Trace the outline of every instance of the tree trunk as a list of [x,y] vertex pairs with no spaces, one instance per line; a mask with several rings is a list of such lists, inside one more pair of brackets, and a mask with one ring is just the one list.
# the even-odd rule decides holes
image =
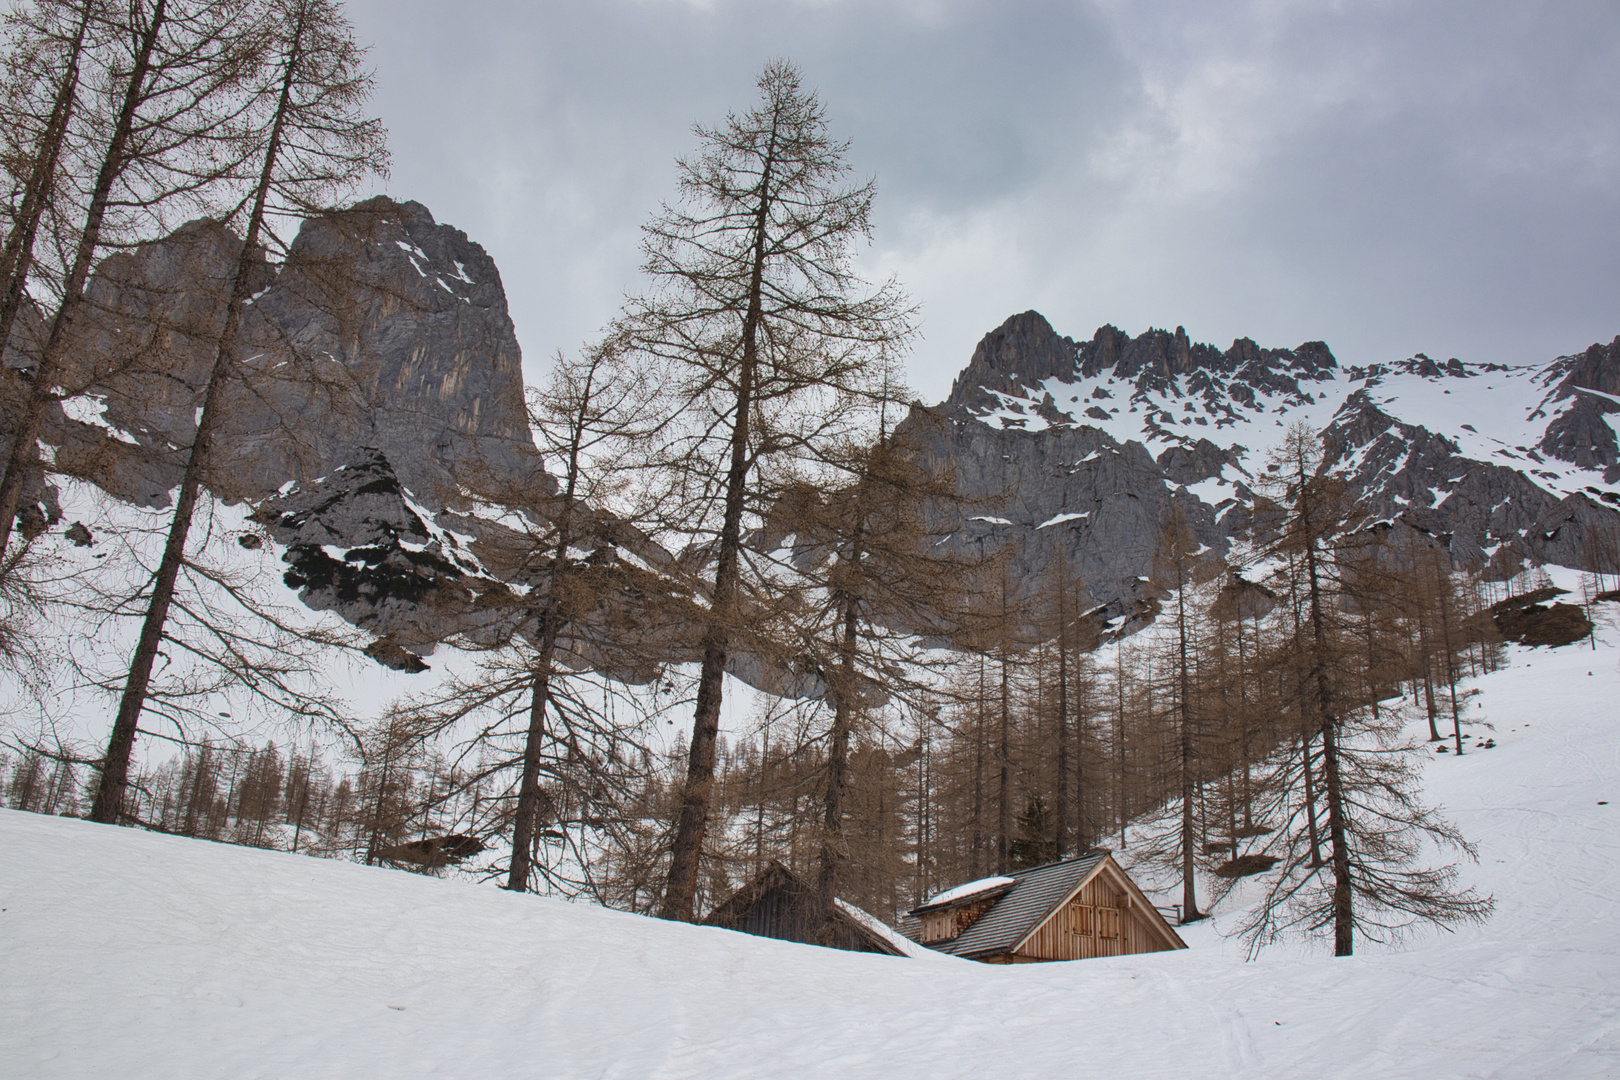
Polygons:
[[150,22],[141,35],[127,80],[120,110],[99,171],[73,261],[63,287],[61,302],[12,434],[4,474],[0,476],[0,555],[7,549],[27,476],[37,457],[37,446],[45,406],[49,403],[69,330],[81,304],[88,276],[100,238],[113,187],[125,167],[136,111],[145,96],[145,84],[151,70],[152,54],[166,20],[166,0],[157,0]]
[[987,846],[983,828],[986,743],[986,710],[985,657],[981,654],[979,658],[978,691],[976,697],[975,759],[972,813],[972,876],[976,878],[984,876],[987,870],[986,850]]
[[1073,724],[1075,732],[1073,765],[1074,781],[1073,804],[1073,821],[1074,853],[1079,854],[1089,850],[1086,809],[1087,774],[1085,768],[1086,715],[1087,700],[1084,691],[1080,649],[1077,644],[1073,667],[1075,678]]
[[80,77],[80,64],[89,22],[94,6],[89,0],[81,0],[82,10],[53,103],[51,115],[31,162],[22,201],[0,257],[0,281],[4,282],[5,293],[0,298],[0,347],[9,342],[32,269],[37,232],[45,207],[52,195],[68,126],[75,108]]
[[1311,852],[1310,867],[1314,869],[1323,865],[1319,829],[1316,806],[1316,796],[1313,775],[1314,771],[1311,756],[1311,735],[1307,732],[1302,739],[1303,775],[1308,835]]
[[1428,640],[1426,621],[1420,614],[1419,624],[1420,660],[1423,666],[1422,681],[1426,705],[1427,717],[1430,734],[1429,741],[1434,742],[1442,741],[1443,737],[1439,732],[1437,726],[1437,707],[1433,684],[1432,650]]
[[1349,956],[1352,952],[1352,934],[1354,923],[1353,899],[1343,792],[1336,751],[1336,739],[1339,717],[1327,670],[1329,651],[1316,545],[1311,529],[1315,524],[1310,517],[1305,478],[1301,476],[1301,496],[1308,539],[1304,551],[1315,654],[1313,663],[1323,744],[1323,765],[1328,804],[1330,844],[1334,879],[1333,902],[1335,922],[1335,956]]
[[[826,787],[818,884],[818,890],[822,913],[822,923],[818,938],[820,945],[833,945],[837,908],[836,901],[840,870],[848,856],[843,827],[843,800],[848,774],[848,758],[855,684],[855,659],[857,624],[857,605],[852,597],[846,600],[841,632],[838,686],[834,696],[834,720],[829,740]],[[857,530],[856,560],[859,558],[859,534]]]
[[593,366],[586,375],[572,419],[567,449],[566,480],[556,521],[556,539],[549,568],[546,608],[541,617],[541,635],[532,684],[529,722],[526,734],[508,877],[504,887],[511,891],[527,891],[543,795],[539,780],[541,756],[546,735],[546,713],[550,698],[550,683],[557,641],[567,614],[562,609],[565,576],[573,540],[572,523],[580,475],[580,457],[594,392],[596,371]]
[[1069,851],[1068,839],[1070,817],[1069,778],[1069,726],[1068,703],[1069,690],[1068,651],[1067,574],[1063,574],[1059,582],[1059,614],[1057,700],[1057,767],[1055,810],[1056,816],[1056,859],[1063,860]]
[[532,681],[528,728],[526,733],[508,876],[504,888],[520,892],[527,891],[532,867],[533,848],[538,829],[541,789],[539,781],[541,752],[544,743],[546,711],[549,700],[549,664],[542,662]]
[[369,837],[365,861],[366,865],[374,865],[379,848],[386,797],[389,781],[389,772],[394,749],[392,742],[392,729],[384,746],[384,757],[374,806],[370,824]]
[[777,136],[773,126],[761,173],[754,224],[754,241],[747,310],[742,325],[742,346],[722,522],[709,625],[705,634],[687,771],[671,854],[671,863],[659,917],[680,921],[693,921],[700,861],[713,785],[716,746],[731,625],[736,616],[736,594],[740,573],[741,523],[751,465],[749,452],[750,424],[758,358],[758,335],[763,316],[763,278],[766,260],[765,243],[772,199],[771,188]]
[[1186,609],[1187,579],[1178,560],[1177,603],[1180,727],[1179,736],[1181,805],[1181,867],[1183,879],[1183,924],[1205,917],[1197,908],[1195,868],[1196,839],[1193,808],[1194,784],[1194,757],[1193,724],[1191,712],[1191,678],[1188,653],[1188,619]]
[[1323,768],[1327,798],[1329,835],[1334,879],[1333,900],[1335,943],[1335,956],[1351,956],[1353,951],[1354,912],[1344,802],[1333,723],[1325,723],[1321,733],[1323,744]]
[[152,582],[152,594],[111,734],[90,819],[108,824],[118,820],[128,780],[128,769],[140,714],[146,701],[151,676],[166,624],[221,410],[223,388],[232,365],[244,307],[250,292],[249,270],[256,257],[272,179],[278,161],[297,66],[303,27],[301,23],[285,64],[281,90],[242,248],[232,275],[229,300],[201,410],[162,557]]
[[857,486],[855,504],[857,516],[852,533],[844,586],[833,594],[840,607],[837,672],[830,688],[835,713],[829,741],[818,885],[821,913],[820,944],[830,946],[834,943],[840,870],[848,857],[843,825],[843,801],[849,771],[848,756],[856,694],[858,627],[867,521],[867,479],[864,474]]
[[1127,808],[1126,745],[1125,714],[1125,671],[1123,661],[1123,645],[1116,651],[1116,682],[1117,708],[1115,736],[1118,779],[1118,822],[1121,852],[1125,850],[1128,819]]
[[1456,654],[1450,628],[1449,605],[1449,581],[1439,577],[1440,571],[1437,564],[1437,583],[1440,590],[1441,644],[1444,654],[1450,710],[1453,721],[1453,733],[1455,741],[1455,753],[1459,756],[1463,755],[1464,749],[1461,739],[1457,687],[1459,678],[1455,660]]
[[[1001,647],[1000,666],[1000,700],[998,757],[997,830],[997,874],[1006,874],[1010,866],[1010,836],[1013,823],[1010,751],[1010,660],[1005,640]],[[1005,621],[1005,584],[1003,594],[1003,618]]]

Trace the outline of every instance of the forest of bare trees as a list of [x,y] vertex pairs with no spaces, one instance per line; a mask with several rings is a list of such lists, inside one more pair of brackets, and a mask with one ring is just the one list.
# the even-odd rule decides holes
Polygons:
[[[994,549],[971,561],[937,555],[938,513],[955,489],[894,431],[910,397],[898,378],[915,315],[895,283],[866,283],[853,270],[854,249],[869,238],[874,184],[847,181],[846,145],[831,136],[824,106],[785,61],[764,68],[753,107],[696,131],[698,151],[678,164],[678,196],[645,226],[646,292],[531,399],[531,421],[554,488],[520,493],[533,514],[497,618],[449,641],[471,664],[358,720],[320,677],[356,639],[286,618],[202,552],[216,427],[244,368],[255,285],[287,251],[286,226],[335,208],[388,166],[381,125],[365,113],[371,77],[339,7],[330,0],[194,1],[35,0],[6,23],[4,326],[7,458],[0,486],[0,645],[16,681],[47,699],[56,669],[105,714],[94,743],[13,725],[2,742],[0,793],[7,807],[313,855],[443,872],[690,921],[775,859],[815,881],[830,920],[835,896],[891,920],[942,888],[1110,846],[1196,920],[1237,880],[1260,876],[1268,892],[1245,929],[1257,947],[1291,932],[1326,936],[1341,956],[1414,923],[1480,919],[1490,910],[1432,852],[1468,842],[1420,801],[1421,755],[1476,752],[1467,679],[1500,663],[1500,641],[1484,609],[1504,589],[1456,571],[1443,547],[1421,536],[1393,543],[1320,458],[1316,432],[1295,428],[1255,488],[1253,514],[1225,557],[1198,542],[1175,498],[1165,503],[1148,583],[1158,618],[1133,635],[1098,620],[1089,588],[1061,553],[1031,589]],[[126,322],[132,363],[170,363],[169,347],[199,359],[191,445],[173,447],[182,477],[141,550],[95,588],[62,579],[28,555],[46,517],[40,417],[81,390],[63,342],[94,311],[85,284],[107,256],[168,233],[183,218],[205,219],[224,244],[218,303],[187,324]],[[129,653],[98,663],[30,654],[26,625],[65,606]],[[253,724],[217,708],[226,688],[256,702]]]

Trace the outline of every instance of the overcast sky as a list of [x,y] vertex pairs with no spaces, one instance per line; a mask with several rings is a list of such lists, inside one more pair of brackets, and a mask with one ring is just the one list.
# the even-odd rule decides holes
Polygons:
[[638,228],[673,190],[673,158],[696,147],[690,127],[749,107],[763,62],[787,56],[825,102],[834,134],[852,140],[851,165],[878,180],[874,242],[861,258],[870,277],[896,276],[921,308],[923,333],[909,364],[916,394],[938,401],[982,334],[1020,310],[1039,309],[1060,332],[1081,339],[1108,321],[1131,333],[1183,324],[1194,338],[1224,346],[1240,335],[1274,347],[1322,338],[1345,364],[1390,361],[1418,352],[1477,361],[1542,362],[1620,333],[1620,5],[1613,0],[1491,3],[1057,0],[807,0],[351,1],[348,8],[378,72],[377,110],[392,132],[391,195],[418,200],[490,250],[501,270],[531,382],[542,378],[549,356],[590,339],[638,284]]

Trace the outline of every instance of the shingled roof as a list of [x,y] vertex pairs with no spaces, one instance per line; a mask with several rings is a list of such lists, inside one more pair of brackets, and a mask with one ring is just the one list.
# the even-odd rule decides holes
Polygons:
[[1015,875],[1015,884],[1003,897],[955,940],[940,943],[936,948],[954,955],[969,957],[1011,952],[1068,896],[1084,882],[1109,854],[1106,850],[1097,850],[1077,859],[1035,868]]

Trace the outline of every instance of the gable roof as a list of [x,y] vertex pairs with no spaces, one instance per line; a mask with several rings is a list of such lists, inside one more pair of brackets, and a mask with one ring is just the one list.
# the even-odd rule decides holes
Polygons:
[[835,898],[835,902],[843,913],[862,925],[865,929],[888,944],[893,954],[913,958],[929,956],[936,952],[911,940],[896,930],[862,909],[839,898]]
[[[753,934],[814,945],[821,918],[820,897],[815,887],[774,858],[753,878],[704,918],[704,924]],[[833,947],[903,956],[912,955],[907,944],[876,918],[836,897],[834,920],[837,942]]]
[[1085,882],[1109,855],[1108,851],[1099,849],[1077,859],[1035,868],[1018,874],[1011,889],[957,938],[936,947],[957,956],[991,955],[1011,952],[1065,900]]
[[996,897],[994,903],[955,939],[927,946],[941,952],[967,958],[992,956],[1015,952],[1064,904],[1100,873],[1132,896],[1132,906],[1142,914],[1148,928],[1170,948],[1187,948],[1179,936],[1119,865],[1112,860],[1110,850],[1097,848],[1075,859],[1019,872],[1009,884],[997,890],[975,891],[965,899],[949,900],[943,904],[936,901],[913,910],[896,928],[910,940],[919,941],[922,927],[918,915],[964,905],[984,897]]

